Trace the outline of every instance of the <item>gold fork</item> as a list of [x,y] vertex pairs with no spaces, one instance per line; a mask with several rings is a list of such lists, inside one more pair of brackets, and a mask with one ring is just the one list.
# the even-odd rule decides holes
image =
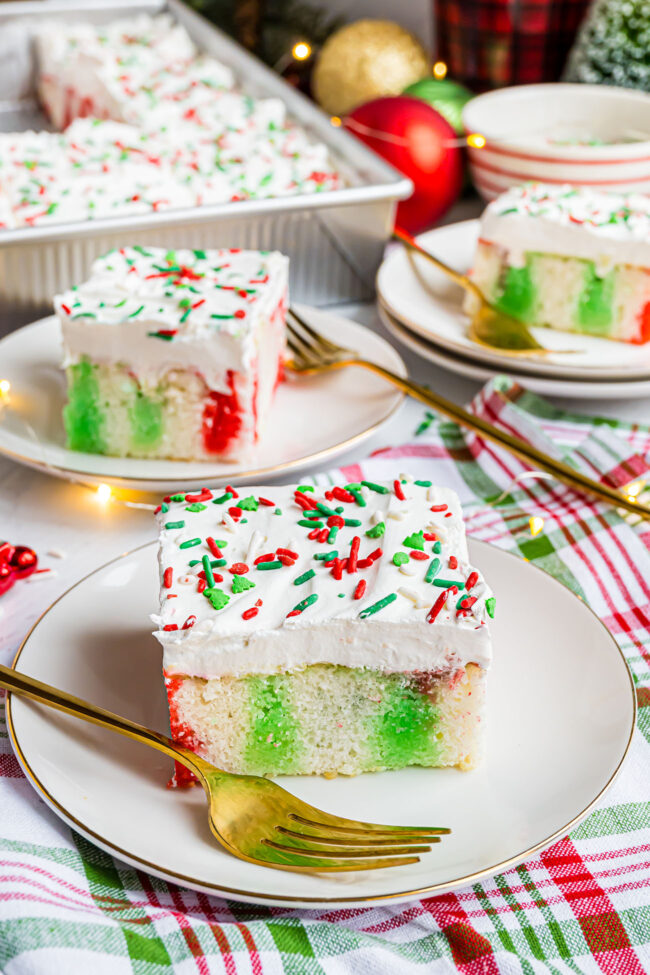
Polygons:
[[[542,356],[551,353],[537,341],[524,323],[491,304],[477,285],[470,277],[454,269],[425,249],[411,236],[395,228],[392,236],[405,247],[409,256],[417,254],[423,257],[471,295],[473,307],[470,320],[469,337],[476,342],[487,347],[499,349],[503,354],[517,356]],[[413,261],[413,270],[419,276],[417,267]]]
[[289,369],[300,375],[312,375],[354,366],[364,368],[381,376],[408,394],[443,413],[457,423],[508,450],[533,466],[549,472],[560,481],[604,501],[632,512],[644,519],[650,519],[650,508],[610,487],[595,481],[573,468],[520,439],[498,428],[424,386],[363,358],[356,352],[332,342],[307,323],[292,307],[287,318],[288,344],[293,356],[286,364]]
[[417,854],[430,851],[430,846],[451,830],[441,827],[408,827],[381,825],[353,820],[327,813],[300,800],[272,781],[259,776],[233,774],[217,768],[167,736],[0,664],[0,685],[10,691],[116,732],[160,751],[181,763],[195,775],[205,790],[209,805],[209,827],[219,843],[239,859],[278,869],[301,872],[368,870],[419,862]]

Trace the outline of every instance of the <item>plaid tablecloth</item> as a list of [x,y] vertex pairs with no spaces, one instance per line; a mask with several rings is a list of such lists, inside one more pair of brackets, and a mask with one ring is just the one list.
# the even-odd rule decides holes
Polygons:
[[[455,488],[461,497],[471,535],[520,554],[563,581],[588,602],[619,641],[638,687],[639,723],[627,764],[601,806],[574,832],[521,867],[450,894],[394,906],[317,911],[300,911],[243,905],[190,892],[151,877],[110,857],[67,828],[42,804],[21,774],[2,725],[0,747],[0,966],[3,975],[102,975],[186,973],[238,975],[318,975],[461,972],[470,975],[561,973],[643,975],[650,967],[650,524],[628,525],[615,511],[587,501],[553,482],[525,480],[512,487],[513,478],[524,469],[518,461],[432,414],[426,414],[410,444],[383,450],[359,464],[317,478],[317,482],[389,478],[404,470]],[[501,379],[487,386],[473,404],[476,412],[617,485],[645,475],[650,451],[650,428],[562,414],[544,401]],[[531,514],[545,517],[544,530],[533,537],[529,524]]]

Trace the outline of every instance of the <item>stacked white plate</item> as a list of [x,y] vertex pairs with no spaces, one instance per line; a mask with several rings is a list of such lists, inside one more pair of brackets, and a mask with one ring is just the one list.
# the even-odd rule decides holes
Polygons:
[[[531,328],[532,333],[551,354],[538,357],[515,356],[482,346],[469,339],[468,317],[462,312],[463,290],[425,259],[408,253],[400,246],[391,251],[380,267],[377,278],[378,303],[382,320],[393,336],[413,351],[436,364],[464,376],[483,381],[499,373],[511,376],[534,392],[574,398],[627,399],[650,395],[650,343],[641,346],[543,328]],[[429,231],[417,238],[420,245],[459,271],[466,272],[471,268],[479,230],[479,220],[469,220]]]

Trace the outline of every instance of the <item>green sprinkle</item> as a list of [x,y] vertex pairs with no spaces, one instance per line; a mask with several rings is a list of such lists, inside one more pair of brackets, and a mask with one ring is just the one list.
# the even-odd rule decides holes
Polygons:
[[392,561],[394,565],[398,566],[405,564],[409,562],[409,555],[403,552],[398,552],[394,554]]
[[344,519],[344,525],[348,527],[360,527],[362,524],[361,520],[357,519]]
[[274,561],[264,562],[258,564],[256,568],[261,571],[264,571],[282,568],[283,564],[279,559]]
[[427,488],[432,486],[432,481],[428,480],[416,480],[415,479],[414,484],[418,486]]
[[301,575],[295,579],[293,584],[297,586],[303,584],[312,578],[316,575],[315,571],[313,569],[309,569]]
[[359,618],[363,619],[378,612],[385,607],[397,599],[396,593],[392,593],[363,610],[359,614]]
[[442,588],[449,588],[455,586],[459,591],[465,589],[465,583],[461,581],[456,580],[452,580],[440,578],[433,579],[433,585]]
[[433,583],[434,579],[440,568],[441,562],[439,558],[434,558],[430,563],[425,576],[424,581],[428,583]]
[[317,506],[317,510],[329,517],[334,516],[339,512],[330,508],[326,505],[318,501]]
[[165,523],[164,528],[169,530],[174,529],[182,529],[185,525],[185,520],[179,520],[181,521],[169,522]]
[[169,510],[169,506],[166,502],[162,502],[161,507],[161,513],[167,513]]
[[338,550],[331,550],[333,551],[323,553],[323,552],[316,553],[313,558],[320,561],[329,561],[338,558]]
[[303,517],[307,519],[312,519],[317,520],[322,518],[322,514],[317,511],[309,510],[304,510],[303,513]]
[[250,511],[258,511],[259,503],[255,497],[251,495],[249,497],[239,500],[238,501],[238,507],[243,510]]
[[179,546],[180,549],[186,549],[201,544],[201,538],[193,538],[182,542]]
[[170,500],[174,502],[184,501],[185,499],[185,495],[181,493],[179,493],[171,496]]
[[192,251],[194,255],[197,259],[205,260],[206,258],[206,254],[204,250],[196,249]]
[[218,498],[213,499],[213,504],[222,504],[232,499],[233,497],[232,493],[228,492]]
[[310,606],[314,604],[318,599],[318,594],[313,593],[301,601],[293,608],[292,612],[296,612],[301,613]]
[[189,512],[196,513],[206,509],[207,505],[197,502],[186,506],[185,510]]
[[437,555],[441,553],[441,545],[440,541],[435,541],[432,547],[432,552]]
[[[210,564],[213,569],[225,566],[227,563],[227,559],[210,559]],[[195,565],[202,564],[202,559],[193,559],[195,560],[190,560],[189,565],[190,567],[194,567]]]
[[353,495],[358,506],[363,507],[367,506],[365,500],[358,489],[348,487],[349,492]]
[[495,613],[496,601],[495,597],[489,597],[485,603],[487,613],[490,618],[494,618]]
[[234,318],[234,314],[211,314],[210,318],[221,320],[232,319]]
[[311,485],[299,485],[297,489],[299,491],[303,493],[306,491],[314,492],[314,487]]
[[386,494],[390,493],[388,488],[382,485],[367,481],[362,481],[361,484],[370,490],[377,493],[382,494]]
[[345,598],[345,593],[339,593],[338,596],[338,598]]
[[247,590],[254,588],[256,584],[252,581],[241,575],[236,575],[233,578],[232,589],[233,594],[238,594]]
[[220,610],[224,608],[230,600],[230,596],[223,591],[217,588],[206,588],[202,594],[211,602],[213,609]]
[[343,486],[347,490],[359,490],[362,486],[361,482],[351,482]]
[[128,315],[127,318],[131,318],[136,317],[143,311],[145,305],[141,305],[133,312]]
[[323,522],[304,519],[302,519],[297,522],[298,526],[307,527],[311,529],[322,529],[324,526]]
[[338,534],[339,530],[338,526],[331,526],[328,536],[327,541],[330,544],[334,543]]
[[146,334],[150,337],[154,337],[166,341],[173,341],[174,336],[170,334],[162,334],[159,332],[149,332]]
[[279,516],[283,515],[282,514],[282,510],[280,508],[276,508],[274,511],[274,515]]
[[207,583],[209,588],[213,588],[215,584],[214,576],[213,574],[209,556],[205,554],[202,559],[203,568],[205,573]]
[[378,538],[384,535],[385,531],[385,524],[382,520],[366,531],[365,534],[367,537],[374,538]]
[[410,549],[416,549],[414,550],[424,551],[424,536],[423,531],[419,531],[407,536],[403,541],[404,546]]

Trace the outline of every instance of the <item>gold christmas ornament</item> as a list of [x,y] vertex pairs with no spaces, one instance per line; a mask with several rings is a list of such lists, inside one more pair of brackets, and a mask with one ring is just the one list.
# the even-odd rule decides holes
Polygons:
[[364,19],[345,26],[330,36],[322,48],[313,72],[312,84],[314,96],[323,109],[332,115],[343,116],[362,104],[377,97],[400,94],[409,85],[420,79],[430,71],[429,58],[423,47],[414,36],[394,22],[383,20]]

